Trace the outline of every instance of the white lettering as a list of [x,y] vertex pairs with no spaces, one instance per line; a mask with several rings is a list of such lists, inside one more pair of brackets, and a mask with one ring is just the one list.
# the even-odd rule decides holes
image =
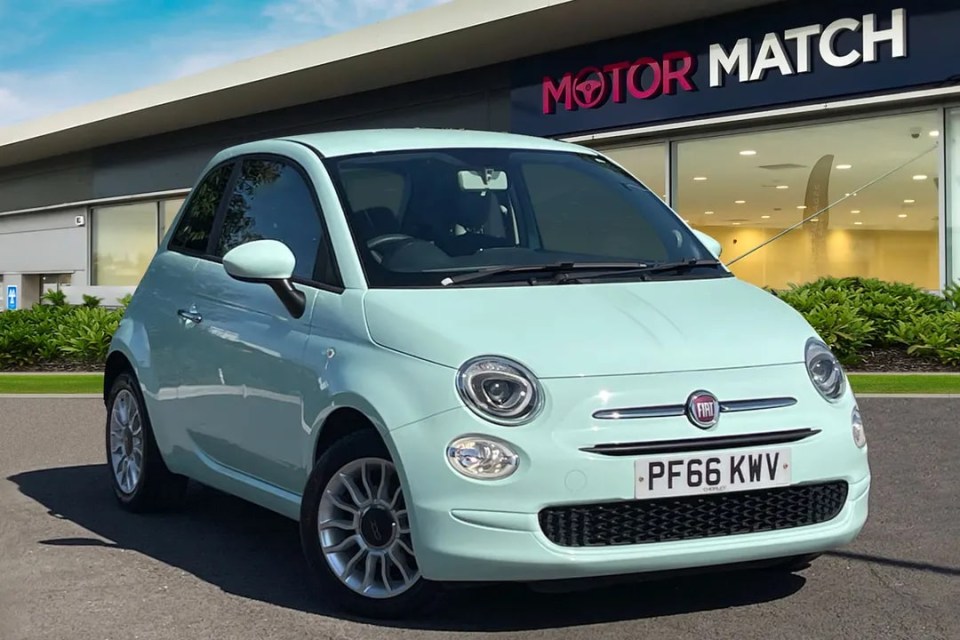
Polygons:
[[759,51],[757,60],[754,66],[750,77],[751,81],[762,80],[767,70],[777,68],[783,76],[788,76],[794,73],[788,56],[779,37],[776,33],[767,33],[764,38]]
[[878,58],[877,50],[879,43],[886,41],[891,43],[894,58],[906,57],[906,25],[904,8],[892,10],[891,27],[880,31],[876,27],[876,18],[874,14],[864,15],[863,20],[863,61],[868,62],[875,62]]
[[[890,27],[879,28],[876,14],[863,14],[862,19],[844,18],[836,20],[824,27],[818,23],[790,29],[780,33],[774,32],[765,34],[755,58],[751,38],[740,38],[729,50],[719,43],[712,44],[709,49],[710,87],[722,87],[727,78],[736,75],[741,83],[764,80],[768,71],[777,70],[783,76],[812,72],[814,68],[814,51],[818,51],[820,60],[831,67],[850,67],[860,62],[876,62],[880,57],[881,47],[889,45],[893,58],[907,57],[907,18],[905,9],[899,8],[891,11]],[[855,37],[849,38],[853,48],[841,55],[837,43],[845,31],[861,35],[859,49]],[[788,45],[795,41],[795,60]]]
[[829,65],[835,67],[846,67],[855,64],[860,58],[860,52],[855,49],[845,55],[841,56],[836,53],[834,48],[835,40],[841,31],[847,30],[852,31],[858,31],[860,27],[860,21],[848,18],[837,20],[829,24],[824,30],[819,45],[821,58]]
[[718,87],[723,85],[723,80],[721,76],[721,69],[729,75],[738,69],[740,82],[749,82],[751,51],[751,40],[747,38],[740,38],[728,54],[721,44],[712,44],[710,48],[710,87]]
[[797,58],[796,73],[807,73],[811,71],[811,54],[810,39],[820,33],[822,29],[822,25],[811,25],[788,30],[784,35],[784,40],[796,40]]

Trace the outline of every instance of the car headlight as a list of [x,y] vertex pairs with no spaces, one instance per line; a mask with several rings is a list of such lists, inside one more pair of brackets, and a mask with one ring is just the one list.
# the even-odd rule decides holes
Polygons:
[[835,401],[843,395],[846,387],[845,376],[841,364],[826,344],[819,340],[812,338],[806,342],[805,359],[807,372],[814,386],[823,397],[829,401]]
[[537,380],[531,372],[518,363],[497,356],[486,356],[473,359],[467,362],[460,368],[457,378],[457,389],[462,399],[469,408],[485,419],[501,425],[514,426],[526,423],[534,419],[542,407],[543,395]]

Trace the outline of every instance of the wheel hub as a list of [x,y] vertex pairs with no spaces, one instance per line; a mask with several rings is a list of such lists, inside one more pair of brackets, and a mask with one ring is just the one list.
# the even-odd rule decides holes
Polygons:
[[397,522],[393,515],[388,509],[378,506],[373,506],[366,510],[360,518],[360,532],[363,539],[371,548],[380,549],[388,547],[394,540],[397,528]]

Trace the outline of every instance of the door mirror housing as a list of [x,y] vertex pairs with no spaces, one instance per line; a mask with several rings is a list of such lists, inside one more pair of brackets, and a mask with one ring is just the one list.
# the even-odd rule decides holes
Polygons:
[[296,263],[295,255],[284,243],[274,240],[266,239],[244,243],[228,251],[223,258],[223,265],[226,272],[235,279],[242,282],[261,283],[270,286],[293,317],[301,318],[305,310],[305,294],[295,288],[291,280]]
[[716,239],[709,235],[695,229],[691,229],[693,233],[698,239],[718,260],[722,251],[722,245]]

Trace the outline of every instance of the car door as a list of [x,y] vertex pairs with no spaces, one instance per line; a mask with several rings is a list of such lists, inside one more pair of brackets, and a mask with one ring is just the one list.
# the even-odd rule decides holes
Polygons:
[[234,162],[226,162],[213,167],[203,176],[191,193],[164,250],[160,251],[139,287],[150,295],[144,304],[151,308],[146,330],[157,387],[151,394],[155,407],[153,417],[158,429],[162,429],[175,464],[189,464],[182,454],[191,450],[189,435],[195,428],[194,420],[203,413],[202,407],[197,407],[198,398],[203,401],[202,390],[214,381],[199,349],[201,325],[193,321],[195,294],[192,290],[196,266],[201,263],[211,241],[214,223],[233,175]]
[[[209,399],[195,428],[194,440],[203,454],[223,471],[232,470],[293,493],[300,493],[303,482],[302,465],[307,429],[303,422],[303,397],[318,385],[314,364],[303,360],[317,295],[337,296],[326,289],[334,282],[334,264],[319,202],[309,178],[299,163],[287,156],[267,155],[244,157],[212,247],[212,259],[199,264],[194,274],[197,311],[202,314],[204,330],[196,334],[207,365],[206,378],[216,377],[214,386],[204,392]],[[269,285],[234,280],[222,267],[222,257],[236,246],[261,238],[283,241],[296,256],[293,282],[306,296],[306,311],[299,319],[291,316]]]

